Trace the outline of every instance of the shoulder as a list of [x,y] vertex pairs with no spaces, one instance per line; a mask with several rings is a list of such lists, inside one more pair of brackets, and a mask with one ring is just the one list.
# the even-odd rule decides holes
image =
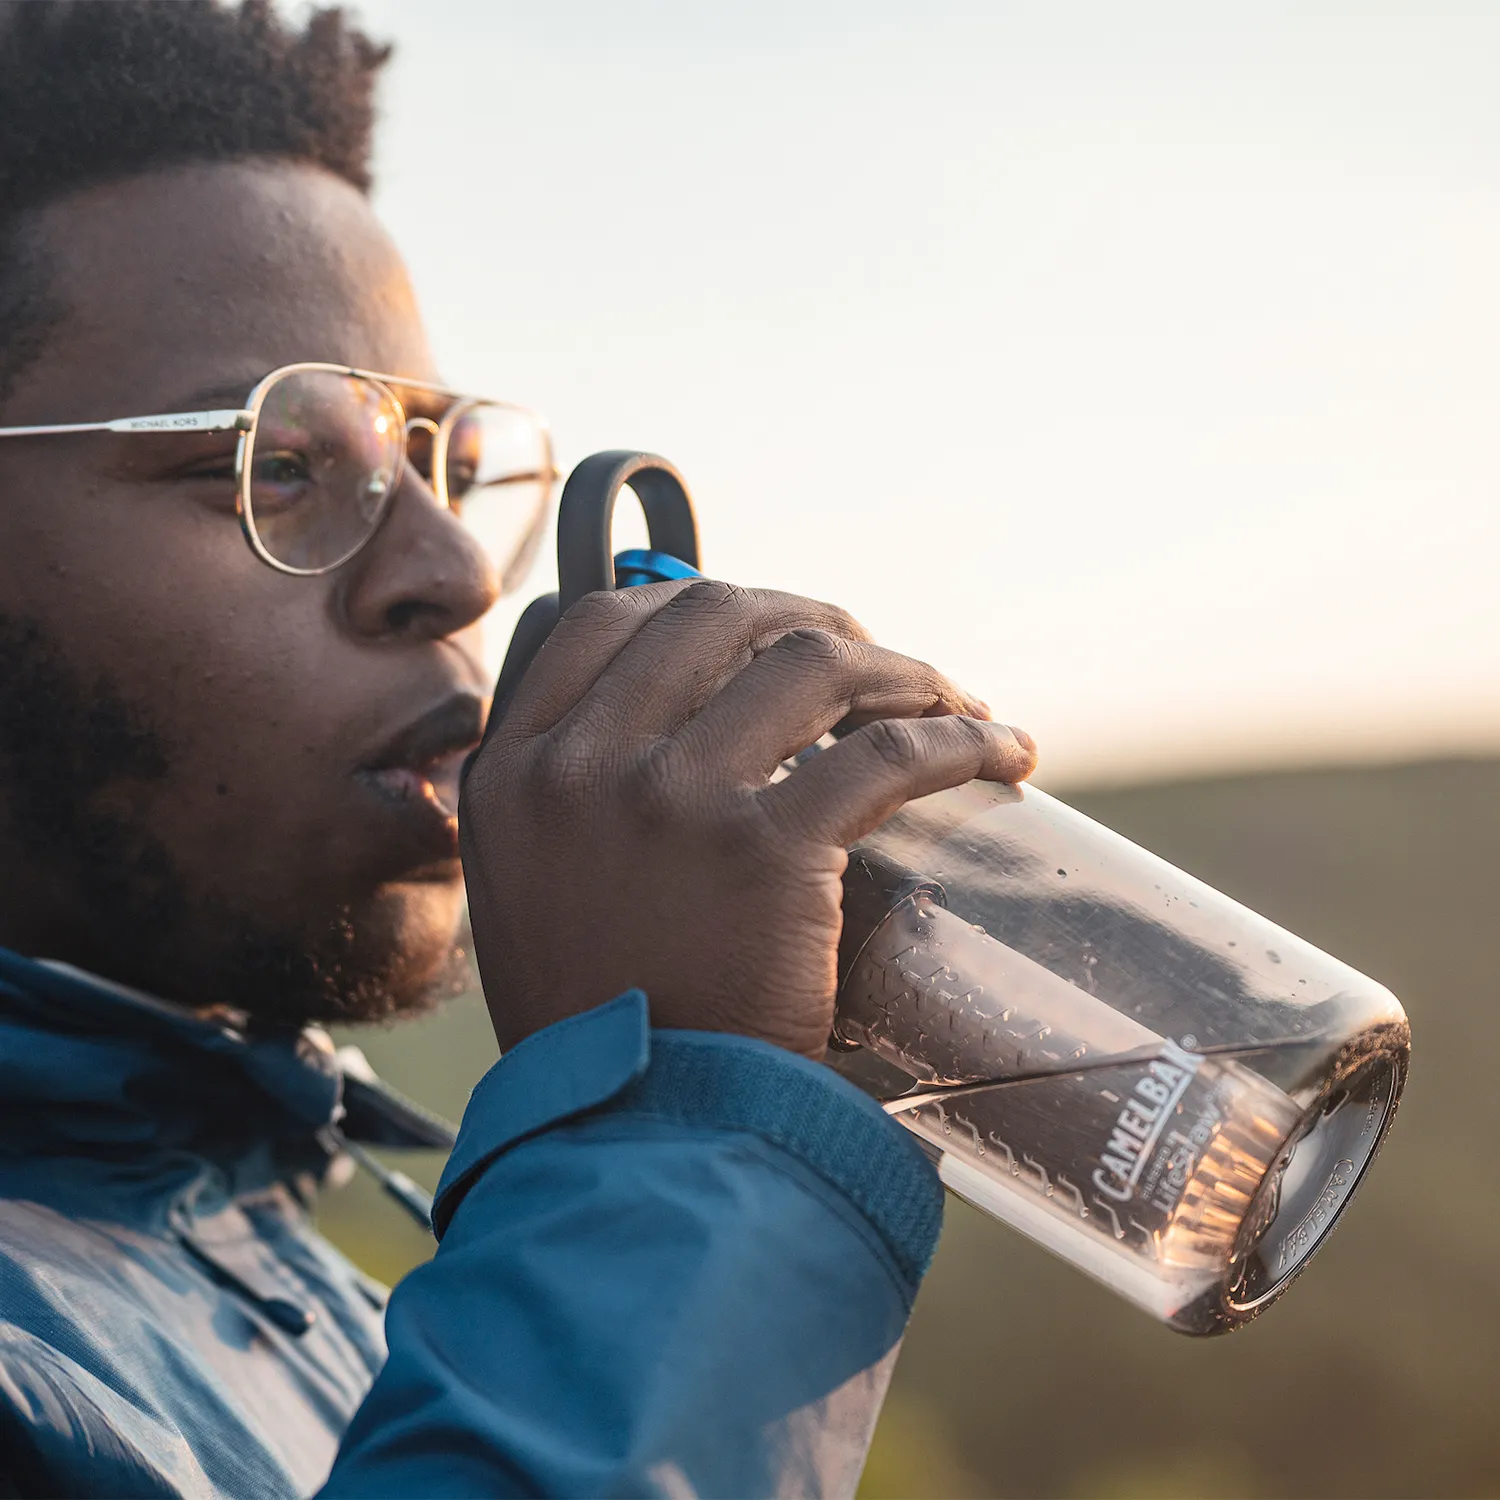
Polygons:
[[292,1495],[311,1492],[326,1472],[345,1424],[363,1398],[384,1354],[379,1312],[355,1282],[353,1272],[296,1212],[262,1201],[230,1202],[210,1215],[178,1215],[159,1229],[86,1217],[22,1199],[0,1199],[0,1455],[32,1455],[45,1493]]
[[0,1480],[7,1480],[21,1493],[210,1494],[213,1488],[184,1435],[136,1391],[123,1391],[72,1359],[41,1334],[8,1322],[0,1322],[0,1454],[4,1455]]

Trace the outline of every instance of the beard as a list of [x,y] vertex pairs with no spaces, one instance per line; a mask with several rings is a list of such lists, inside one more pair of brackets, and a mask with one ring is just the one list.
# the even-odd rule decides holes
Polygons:
[[297,1027],[311,1022],[348,1023],[387,1021],[427,1011],[471,986],[466,951],[455,941],[440,962],[415,961],[397,946],[363,942],[354,906],[335,902],[294,931],[270,929],[216,893],[195,893],[165,845],[147,827],[108,807],[132,800],[106,796],[111,790],[169,780],[172,768],[171,748],[140,706],[128,702],[110,680],[82,681],[36,621],[0,615],[0,768],[6,773],[8,821],[21,852],[87,915],[87,952],[38,955],[73,960],[112,979],[194,1007],[225,1006],[242,1011],[259,1030]]

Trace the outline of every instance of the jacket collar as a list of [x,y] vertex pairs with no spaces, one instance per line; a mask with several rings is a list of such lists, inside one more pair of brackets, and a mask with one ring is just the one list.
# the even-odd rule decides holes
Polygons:
[[447,1149],[454,1130],[381,1084],[356,1052],[346,1073],[327,1033],[315,1028],[264,1036],[250,1034],[243,1014],[222,1007],[197,1009],[177,1005],[64,965],[28,958],[0,947],[0,1155],[46,1153],[119,1155],[150,1147],[196,1151],[219,1159],[282,1144],[308,1146],[321,1139],[326,1156],[330,1129],[382,1145]]

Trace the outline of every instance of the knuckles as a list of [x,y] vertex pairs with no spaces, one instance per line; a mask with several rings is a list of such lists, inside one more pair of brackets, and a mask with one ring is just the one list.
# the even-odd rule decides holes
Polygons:
[[634,630],[642,619],[675,602],[676,598],[693,586],[680,580],[668,580],[624,589],[596,591],[583,596],[565,611],[549,641],[575,633],[586,635]]
[[[808,631],[842,643],[869,640],[868,633],[853,616],[838,606],[778,591],[748,588],[720,580],[703,579],[693,581],[671,599],[669,608],[677,612],[699,612],[712,617],[730,609],[752,635],[757,635],[783,621],[781,636]],[[798,618],[808,623],[801,626],[790,626]]]
[[821,631],[834,637],[852,641],[868,641],[869,633],[850,613],[839,606],[807,597],[775,591],[752,591],[752,596],[763,613],[783,617],[800,616],[812,623],[802,628]]
[[982,765],[988,759],[997,736],[1006,734],[1004,729],[968,716],[946,715],[921,719],[887,718],[873,721],[858,731],[872,753],[887,765],[904,776],[912,774],[925,762],[945,748],[949,751],[959,748],[972,753]]
[[680,758],[670,740],[658,740],[644,748],[635,759],[626,778],[626,800],[634,816],[646,826],[657,827],[671,823],[679,817],[685,802],[693,791],[691,770],[684,776]]
[[606,630],[633,620],[638,612],[634,601],[630,599],[625,591],[602,590],[589,593],[578,600],[562,615],[559,625],[582,632],[593,632]]
[[527,809],[545,809],[548,817],[584,813],[598,805],[604,790],[607,771],[605,754],[593,735],[574,731],[565,731],[542,737],[531,745],[517,791]]
[[809,626],[795,629],[781,636],[771,649],[779,654],[790,656],[801,662],[840,665],[848,661],[852,654],[852,646],[849,640],[823,628]]
[[495,743],[485,746],[471,766],[460,793],[460,827],[471,821],[484,823],[549,820],[597,807],[605,788],[608,771],[606,754],[593,736],[567,731],[539,736],[520,744],[506,745]]
[[740,586],[714,579],[693,580],[672,598],[667,608],[676,614],[691,614],[700,613],[715,615],[728,608],[744,614],[751,599],[750,591]]
[[498,741],[492,737],[482,745],[474,755],[461,782],[459,804],[460,828],[473,813],[484,817],[492,807],[499,785],[505,774],[501,764],[505,753]]
[[810,605],[826,623],[826,628],[832,635],[845,641],[867,641],[871,638],[864,626],[847,611],[836,605],[803,599],[802,603]]
[[915,721],[904,719],[878,719],[857,731],[874,755],[891,768],[902,773],[910,772],[922,759],[922,744],[918,724],[926,721]]
[[951,715],[929,721],[933,726],[951,735],[974,753],[981,764],[990,758],[999,742],[1011,738],[1004,726],[999,726],[965,715]]

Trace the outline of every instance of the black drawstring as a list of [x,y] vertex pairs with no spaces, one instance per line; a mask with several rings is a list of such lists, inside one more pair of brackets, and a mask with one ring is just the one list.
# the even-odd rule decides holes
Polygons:
[[334,1126],[326,1131],[330,1145],[336,1150],[345,1152],[377,1181],[383,1190],[421,1227],[430,1234],[433,1229],[432,1218],[433,1198],[406,1174],[388,1167],[361,1143],[350,1139]]

